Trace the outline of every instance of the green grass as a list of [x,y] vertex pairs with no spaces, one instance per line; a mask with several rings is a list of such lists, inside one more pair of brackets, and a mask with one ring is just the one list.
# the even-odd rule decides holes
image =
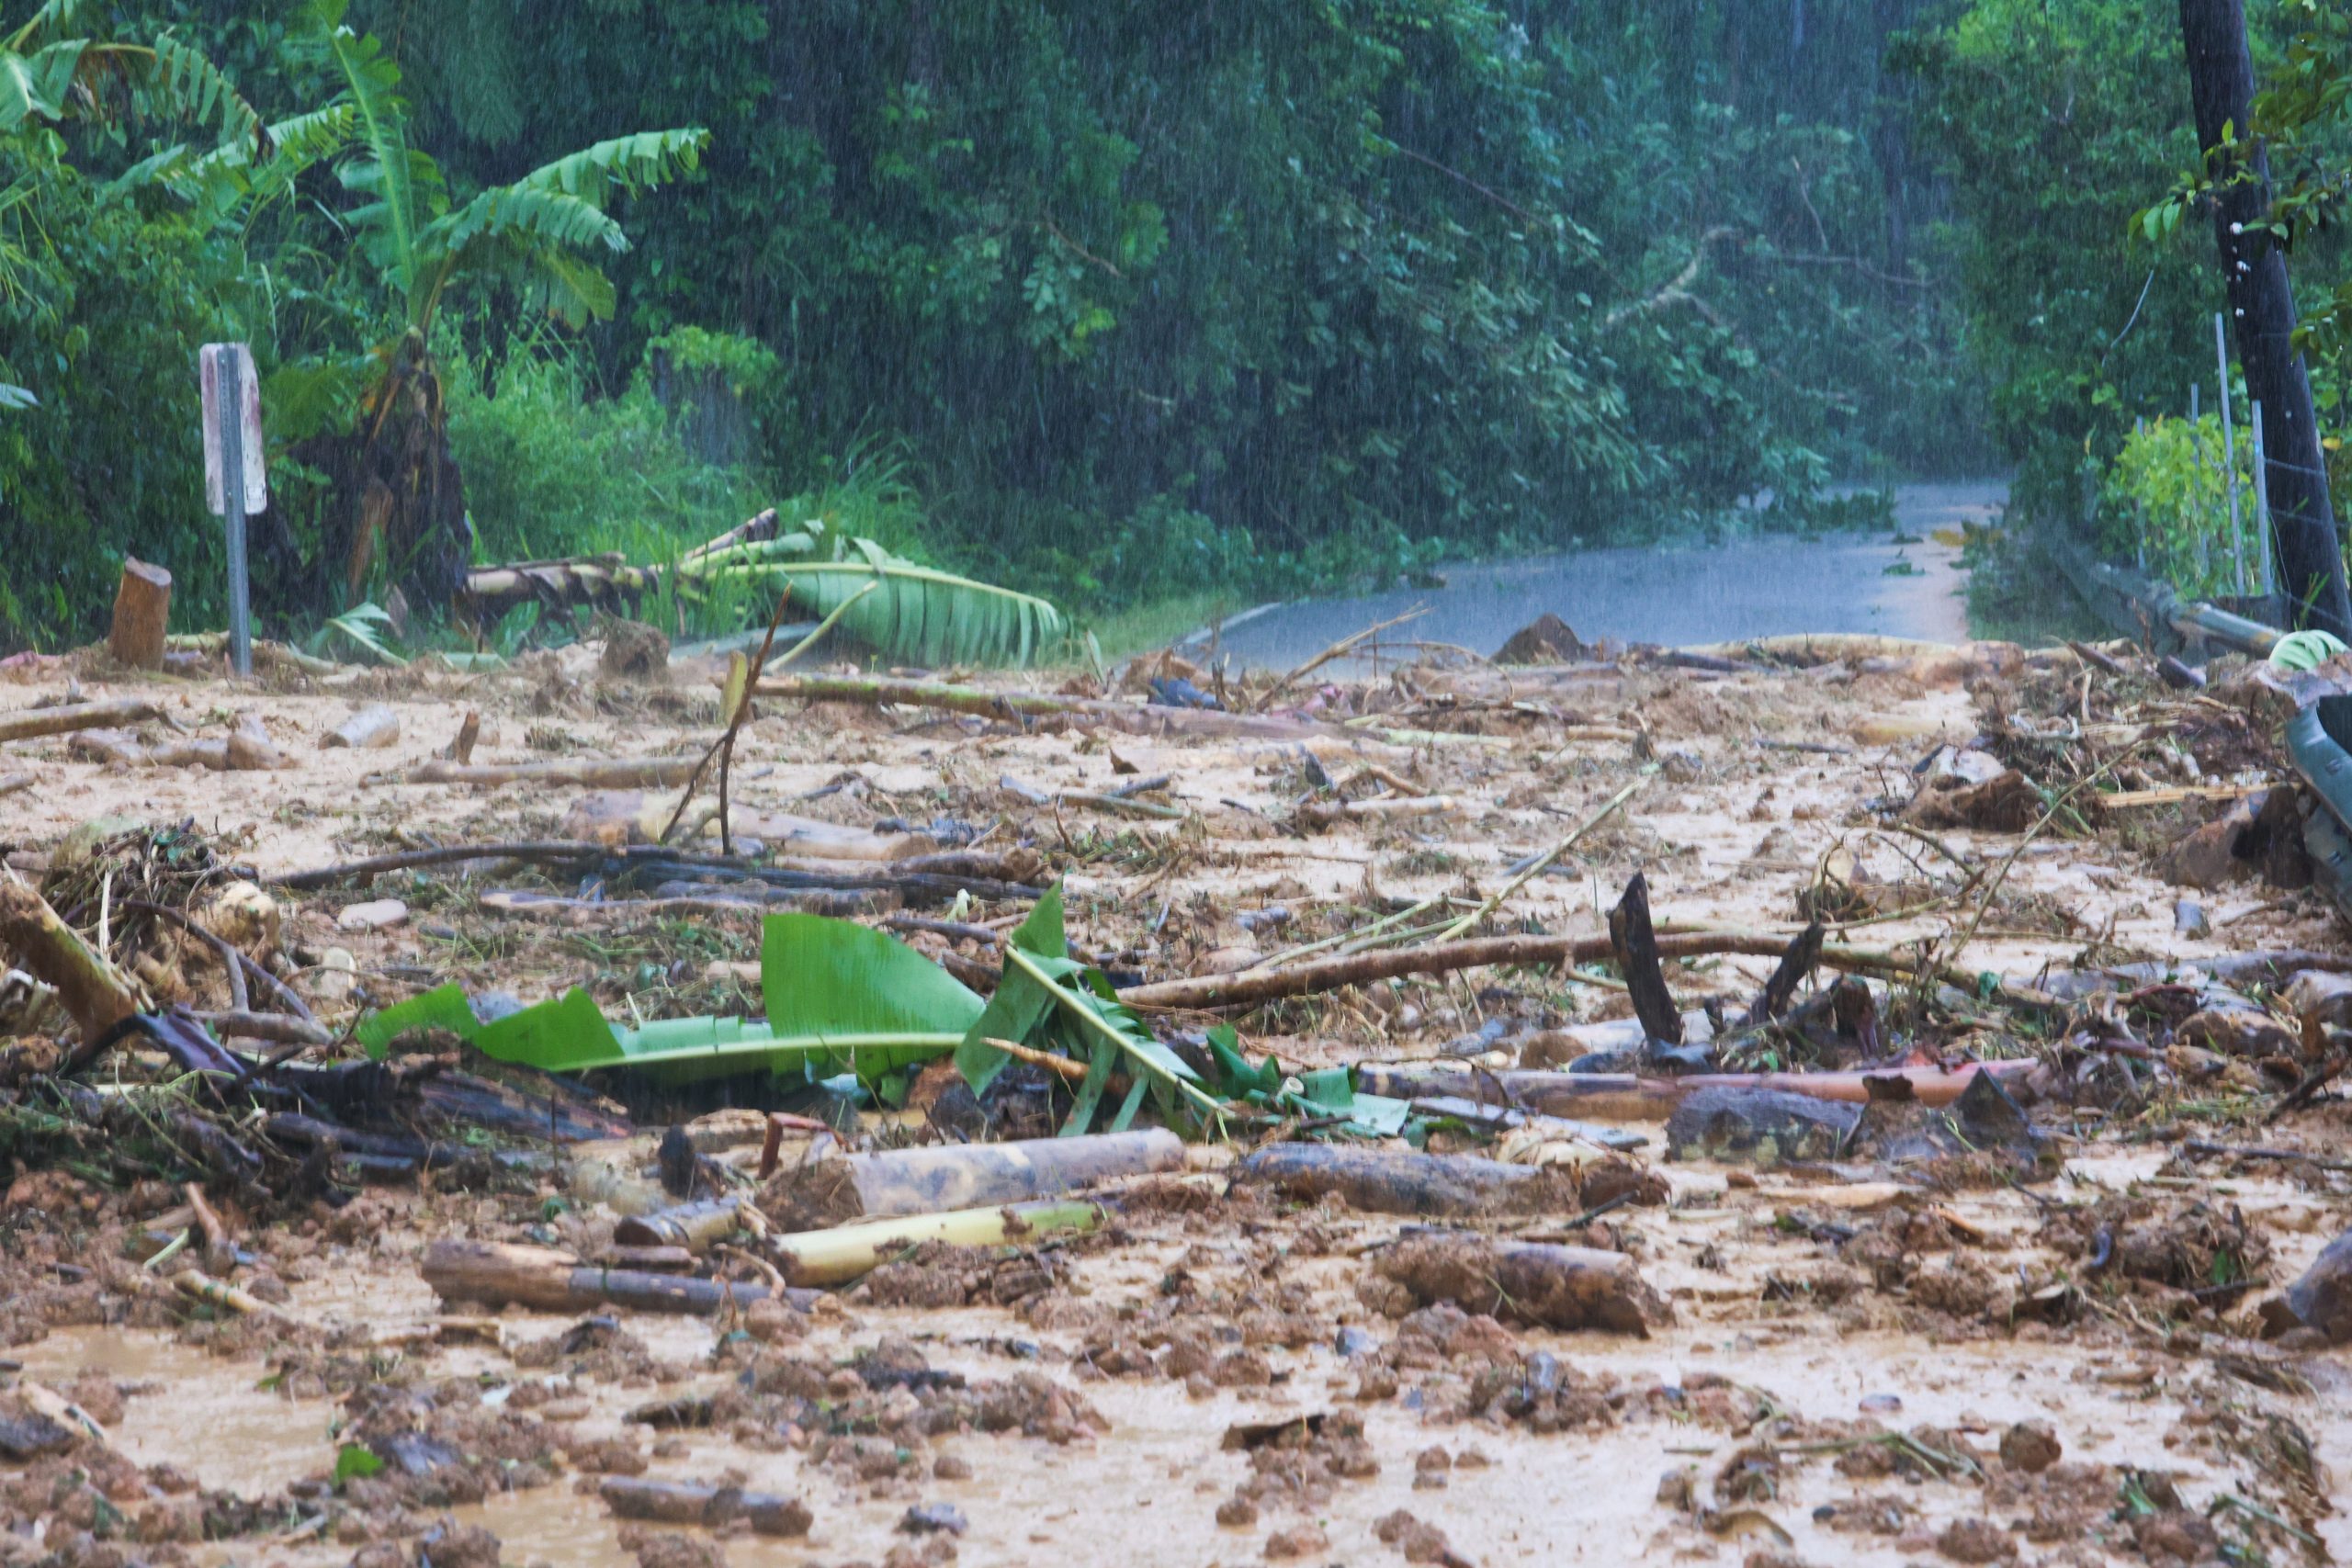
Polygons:
[[1080,637],[1090,632],[1095,637],[1104,659],[1114,660],[1164,648],[1216,621],[1255,607],[1258,602],[1232,589],[1222,589],[1180,593],[1129,605],[1107,614],[1084,618],[1080,625]]

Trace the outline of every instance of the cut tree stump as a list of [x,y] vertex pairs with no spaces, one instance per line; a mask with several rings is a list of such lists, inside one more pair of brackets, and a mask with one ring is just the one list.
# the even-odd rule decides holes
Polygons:
[[130,668],[152,670],[160,669],[165,649],[166,629],[173,583],[169,570],[160,566],[126,557],[118,588],[108,640],[108,650],[115,662]]

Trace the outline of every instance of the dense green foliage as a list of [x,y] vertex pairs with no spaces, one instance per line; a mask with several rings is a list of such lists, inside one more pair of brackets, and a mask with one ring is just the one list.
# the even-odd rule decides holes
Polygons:
[[[2012,504],[2036,522],[2091,528],[2109,554],[2166,568],[2200,591],[2233,592],[2221,465],[2214,316],[2225,307],[2189,107],[2177,0],[1971,0],[1945,20],[1896,40],[1889,62],[1922,84],[1920,133],[1950,183],[1969,344],[1990,388],[1995,434],[2019,468]],[[2255,0],[2247,7],[2256,69],[2269,83],[2256,107],[2281,176],[2281,238],[2293,243],[2290,272],[2323,329],[2305,336],[2322,418],[2339,434],[2352,419],[2345,361],[2326,309],[2347,274],[2342,243],[2315,220],[2342,187],[2351,146],[2338,91],[2346,27],[2328,7]],[[2233,401],[2250,552],[2253,507],[2244,388],[2233,373]],[[2201,386],[2202,444],[2188,438],[2190,383]],[[2339,438],[2329,439],[2340,513],[2347,478]]]
[[[705,524],[751,493],[838,492],[875,458],[922,498],[926,538],[899,547],[1096,604],[1224,581],[1267,588],[1415,566],[1442,546],[1638,538],[1713,522],[1760,490],[1801,513],[1827,477],[1981,463],[1974,375],[1957,349],[1935,180],[1913,149],[1909,78],[1884,69],[1886,36],[1925,14],[1923,0],[1832,7],[1789,0],[1328,0],[1302,6],[1081,6],[1064,0],[695,0],[693,4],[331,0],[51,0],[50,21],[176,62],[178,112],[106,85],[0,130],[0,372],[39,408],[0,414],[0,547],[49,538],[70,571],[0,604],[0,641],[87,631],[115,558],[145,547],[181,568],[189,615],[209,616],[209,524],[194,503],[193,352],[206,335],[247,337],[271,380],[277,509],[260,535],[274,570],[341,597],[368,585],[333,505],[368,475],[301,445],[408,384],[387,347],[407,338],[448,373],[448,434],[484,553],[627,546]],[[103,326],[74,315],[118,289]],[[640,126],[708,130],[626,141]]]

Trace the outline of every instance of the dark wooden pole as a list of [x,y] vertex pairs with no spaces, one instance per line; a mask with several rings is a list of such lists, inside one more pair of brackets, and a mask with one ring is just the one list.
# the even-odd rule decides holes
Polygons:
[[2243,133],[2250,121],[2254,82],[2242,0],[2179,0],[2195,124],[2217,184],[2214,220],[2233,337],[2250,398],[2259,404],[2279,592],[2290,601],[2297,624],[2321,627],[2352,641],[2352,613],[2307,371],[2291,340],[2297,319],[2283,254],[2261,227],[2272,198],[2267,158],[2258,147],[2244,161],[2220,151],[2226,125]]

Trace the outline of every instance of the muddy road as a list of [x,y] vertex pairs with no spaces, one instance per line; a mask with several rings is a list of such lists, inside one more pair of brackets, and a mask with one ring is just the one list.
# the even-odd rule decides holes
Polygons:
[[[1541,1175],[1541,1201],[1510,1213],[1312,1195],[1250,1179],[1243,1162],[1374,1111],[1368,1096],[1267,1112],[1234,1082],[1227,1136],[1190,1134],[1179,1165],[1091,1190],[1103,1218],[1069,1235],[907,1247],[859,1280],[708,1316],[447,1296],[424,1273],[432,1250],[452,1243],[539,1250],[592,1272],[652,1267],[760,1287],[800,1265],[779,1216],[846,1153],[1053,1135],[1072,1108],[1068,1075],[1019,1062],[976,1100],[950,1066],[919,1072],[898,1104],[846,1104],[765,1073],[662,1088],[612,1071],[582,1094],[437,1032],[401,1038],[374,1089],[378,1137],[439,1140],[430,1159],[280,1141],[264,1054],[326,1069],[358,1058],[346,1032],[373,1010],[458,985],[490,1011],[584,988],[605,1017],[758,1014],[763,917],[802,902],[893,931],[956,976],[988,990],[1031,896],[937,897],[927,884],[788,899],[730,882],[715,855],[693,886],[659,892],[489,852],[327,886],[288,885],[366,854],[602,838],[620,849],[677,794],[596,799],[564,781],[615,761],[696,754],[717,731],[716,668],[602,670],[593,645],[489,675],[287,669],[242,686],[210,675],[125,679],[81,656],[0,672],[0,714],[69,694],[151,700],[180,728],[150,721],[146,745],[252,732],[277,754],[254,772],[134,766],[61,736],[0,747],[7,863],[155,1000],[219,1015],[233,1001],[210,942],[134,904],[186,908],[259,968],[248,1007],[269,1009],[276,977],[333,1042],[286,1049],[246,1042],[254,1078],[209,1096],[153,1039],[128,1038],[60,1072],[74,1030],[20,987],[0,1011],[0,1564],[2320,1562],[2352,1551],[2352,1352],[2279,1315],[2279,1294],[2352,1223],[2346,1102],[2282,1098],[2325,1056],[2342,928],[2274,840],[2231,829],[2229,813],[2280,781],[2278,692],[2218,662],[2210,692],[2183,695],[2121,649],[2116,671],[1983,644],[1928,656],[1829,645],[1732,670],[1421,668],[1348,686],[1312,716],[1030,723],[916,707],[767,700],[733,760],[740,857],[775,866],[962,852],[1059,885],[1071,949],[1128,992],[1155,1037],[1205,1076],[1220,1021],[1252,1066],[1277,1059],[1271,1083],[1386,1063],[1521,1098],[1518,1125],[1486,1129],[1476,1100],[1417,1112],[1413,1139],[1366,1137],[1408,1164],[1436,1152]],[[1671,1103],[1674,1064],[1643,1047],[1605,915],[1638,872],[1667,948],[1691,931],[1763,933],[1659,968],[1687,1051],[1718,1073],[2007,1063],[2028,1126],[1846,1105],[1832,1145],[1740,1144],[1732,1123],[1531,1098],[1628,1066]],[[1557,937],[1602,957],[1432,968],[1222,1011],[1151,1004],[1149,986],[1293,973],[1336,954],[1374,960],[1467,933]],[[1630,1269],[1644,1292],[1637,1320],[1569,1328],[1476,1269],[1433,1283],[1401,1261],[1435,1245]],[[721,1248],[659,1257],[620,1238],[623,1214],[683,1171],[763,1216]],[[620,1481],[797,1501],[772,1533],[617,1517],[606,1495]],[[420,1086],[503,1085],[542,1117],[540,1136],[449,1120]],[[1740,1022],[1810,915],[1827,923],[1826,962],[1789,996],[1778,1022]],[[505,784],[426,782],[475,714],[471,764],[538,770]],[[389,708],[399,738],[375,750],[322,748],[360,710]],[[1632,785],[1554,870],[1516,874]],[[757,1174],[765,1111],[804,1114]]]
[[[1954,643],[1968,637],[1958,550],[1934,535],[1996,516],[2007,494],[1998,481],[1965,481],[1898,487],[1894,534],[1838,534],[1813,539],[1764,537],[1703,547],[1664,548],[1616,547],[1507,561],[1452,565],[1443,570],[1444,586],[1270,606],[1196,635],[1192,649],[1228,651],[1243,666],[1287,670],[1350,634],[1420,606],[1429,613],[1393,634],[1492,654],[1511,633],[1546,614],[1555,615],[1589,642],[1604,638],[1672,646],[1809,632],[1868,633]],[[1340,664],[1341,671],[1363,674],[1369,660]]]

